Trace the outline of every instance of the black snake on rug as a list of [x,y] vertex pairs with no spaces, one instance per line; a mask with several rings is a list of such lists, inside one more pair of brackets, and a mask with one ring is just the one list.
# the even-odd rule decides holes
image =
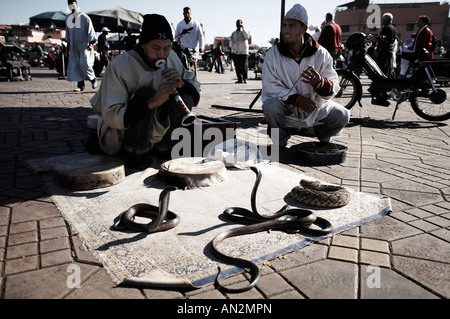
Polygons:
[[[232,289],[222,286],[219,281],[219,277],[222,269],[218,267],[219,272],[215,280],[215,285],[217,289],[229,293],[237,293],[246,291],[251,289],[258,283],[260,276],[260,272],[258,266],[250,261],[225,255],[219,251],[218,246],[221,242],[228,238],[270,230],[280,230],[294,232],[298,232],[302,234],[316,237],[330,234],[333,228],[331,224],[325,219],[318,217],[309,210],[299,209],[290,209],[287,204],[277,212],[270,215],[261,215],[258,211],[256,205],[256,195],[263,174],[255,167],[250,168],[257,175],[251,196],[251,203],[252,211],[244,208],[236,207],[227,208],[223,213],[224,217],[230,220],[245,224],[251,224],[248,226],[243,226],[228,230],[216,236],[210,243],[212,252],[216,257],[229,264],[250,269],[251,279],[250,284],[243,288]],[[310,228],[311,225],[316,225],[318,228]]]
[[350,195],[348,191],[343,187],[332,185],[321,184],[320,182],[314,181],[302,180],[300,183],[301,186],[294,187],[291,191],[291,196],[298,201],[302,203],[314,206],[323,207],[340,207],[344,206],[348,204],[350,200]]
[[[176,214],[168,210],[170,197],[170,192],[177,190],[177,187],[168,187],[161,192],[159,199],[159,205],[158,207],[148,204],[138,204],[133,206],[129,209],[121,214],[115,219],[115,223],[113,227],[116,230],[124,230],[126,229],[138,232],[142,232],[153,233],[165,231],[176,227],[180,222],[180,217]],[[144,217],[153,219],[149,224],[141,224],[134,221],[135,217]]]

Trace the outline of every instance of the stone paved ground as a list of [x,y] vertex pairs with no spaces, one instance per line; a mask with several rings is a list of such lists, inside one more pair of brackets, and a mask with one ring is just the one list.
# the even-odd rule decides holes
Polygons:
[[[1,145],[0,190],[0,298],[56,298],[79,299],[89,298],[210,299],[292,299],[315,298],[450,298],[450,133],[449,122],[433,123],[422,120],[413,113],[409,104],[402,104],[395,121],[391,121],[393,107],[371,106],[367,97],[363,101],[364,108],[356,106],[352,112],[352,121],[336,141],[349,147],[346,161],[342,165],[314,167],[301,163],[293,150],[289,149],[280,155],[280,162],[286,167],[326,181],[361,191],[390,196],[394,209],[390,215],[319,242],[261,265],[262,277],[256,288],[241,294],[222,294],[211,286],[193,291],[116,287],[100,263],[83,246],[78,236],[71,231],[40,182],[39,178],[24,166],[24,160],[83,151],[85,143],[92,130],[87,127],[87,116],[93,114],[89,101],[95,91],[90,89],[83,93],[71,92],[77,85],[59,79],[54,71],[43,69],[32,69],[33,80],[26,82],[0,82],[0,141]],[[231,71],[223,75],[200,71],[199,80],[203,83],[201,104],[194,110],[196,114],[227,118],[238,123],[240,137],[262,139],[261,145],[267,142],[265,125],[257,125],[263,118],[261,113],[210,107],[220,105],[247,109],[261,87],[260,80],[249,79],[247,86],[234,84],[235,76]],[[81,267],[81,288],[69,288],[67,283],[71,264]],[[295,136],[290,140],[289,147],[312,139],[304,136]],[[226,280],[229,285],[238,285],[246,278],[241,274]],[[261,101],[257,100],[253,110],[261,110]]]

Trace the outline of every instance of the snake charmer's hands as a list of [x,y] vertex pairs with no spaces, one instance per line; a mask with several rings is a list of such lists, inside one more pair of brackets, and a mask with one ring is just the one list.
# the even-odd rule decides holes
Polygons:
[[177,84],[176,88],[180,88],[185,85],[180,75],[176,69],[171,68],[167,68],[162,72],[162,76],[165,81],[171,81]]
[[153,97],[147,100],[147,106],[151,109],[158,106],[163,104],[166,101],[167,97],[175,92],[177,88],[181,88],[184,84],[182,79],[177,70],[168,68],[162,72],[162,76],[164,80],[161,84]]
[[157,90],[155,95],[151,98],[147,100],[147,105],[149,109],[153,109],[155,107],[162,105],[166,100],[169,95],[174,93],[177,87],[178,87],[178,83],[174,81],[169,80],[164,82],[163,82]]
[[322,79],[321,75],[317,72],[313,66],[309,65],[307,69],[305,70],[304,71],[301,76],[302,78],[302,82],[309,84],[314,88],[321,83]]
[[315,102],[308,98],[300,95],[296,102],[295,106],[298,107],[308,114],[313,112],[317,107],[317,105]]
[[[322,79],[321,75],[317,72],[313,66],[309,65],[307,69],[302,73],[301,77],[302,77],[301,81],[312,86],[314,88],[321,83]],[[297,100],[295,106],[300,108],[307,113],[311,113],[312,112],[317,108],[317,104],[315,102],[308,98],[303,96],[300,96]]]

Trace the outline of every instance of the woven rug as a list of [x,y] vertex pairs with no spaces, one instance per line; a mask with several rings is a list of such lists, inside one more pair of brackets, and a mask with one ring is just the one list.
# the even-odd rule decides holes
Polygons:
[[[78,233],[85,245],[102,263],[116,284],[129,284],[153,287],[200,287],[213,283],[217,273],[217,265],[221,266],[223,272],[220,278],[242,272],[240,268],[224,264],[212,256],[208,244],[218,234],[228,229],[240,226],[222,219],[221,214],[228,207],[239,207],[250,208],[250,198],[256,175],[250,170],[228,170],[226,180],[219,184],[208,187],[189,190],[178,190],[171,193],[169,209],[181,216],[181,223],[175,228],[162,233],[146,234],[127,231],[116,231],[111,228],[116,217],[135,204],[146,203],[157,205],[160,193],[167,185],[157,176],[158,166],[129,174],[121,183],[111,187],[89,191],[72,191],[55,185],[52,173],[52,165],[67,159],[69,155],[52,158],[27,161],[27,166],[39,174],[52,199],[74,231]],[[229,255],[259,263],[299,249],[322,238],[311,238],[296,234],[288,234],[281,231],[270,231],[228,239],[220,245],[221,251]],[[391,210],[390,199],[350,190],[352,200],[346,207],[335,209],[313,209],[317,215],[330,221],[334,228],[333,234],[345,231],[381,217]],[[301,179],[314,179],[296,172],[282,168],[275,164],[265,164],[259,166],[263,175],[257,197],[257,205],[260,213],[274,213],[287,203],[300,208],[311,208],[296,202],[289,195],[291,189],[299,184]]]

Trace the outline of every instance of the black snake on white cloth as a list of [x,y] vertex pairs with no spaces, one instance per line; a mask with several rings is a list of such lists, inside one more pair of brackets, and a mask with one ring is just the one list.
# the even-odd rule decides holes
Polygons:
[[[148,204],[136,204],[118,216],[115,221],[113,229],[118,230],[130,230],[138,232],[155,233],[169,230],[179,225],[180,221],[180,217],[176,214],[168,210],[170,197],[171,192],[178,189],[175,187],[168,187],[161,192],[159,199],[159,203],[158,207]],[[135,217],[141,217],[152,218],[151,222],[147,224],[143,224],[135,222]]]
[[[242,224],[251,224],[248,226],[243,226],[228,230],[217,235],[210,243],[212,253],[218,258],[226,263],[250,269],[251,279],[250,284],[243,288],[232,289],[222,286],[219,281],[219,277],[221,273],[220,267],[218,267],[219,272],[215,280],[215,284],[216,288],[224,292],[231,293],[240,293],[251,289],[258,283],[260,276],[260,272],[258,266],[252,262],[244,259],[227,256],[218,249],[218,245],[223,241],[228,238],[270,230],[280,230],[292,232],[297,232],[305,235],[317,237],[329,234],[333,228],[331,224],[326,220],[316,216],[313,212],[303,209],[291,209],[287,204],[277,212],[270,215],[261,215],[258,211],[256,205],[256,196],[258,188],[262,178],[262,174],[259,169],[255,167],[250,167],[257,177],[251,195],[251,203],[252,211],[244,208],[236,207],[227,208],[222,215],[229,220],[236,221]],[[317,226],[316,228],[310,228],[311,224]]]
[[[312,211],[303,209],[292,209],[287,204],[274,214],[263,215],[258,212],[256,204],[256,195],[263,175],[257,167],[250,167],[256,175],[256,179],[251,196],[251,211],[247,209],[238,207],[230,207],[224,210],[223,214],[226,219],[249,225],[228,230],[217,235],[209,244],[214,255],[226,263],[250,269],[251,281],[249,285],[243,288],[232,289],[222,286],[218,280],[222,270],[218,267],[219,272],[215,280],[215,286],[220,290],[229,293],[240,293],[251,289],[259,282],[260,274],[258,266],[250,261],[225,255],[217,248],[221,242],[228,238],[270,230],[281,230],[293,233],[297,232],[304,235],[316,237],[327,235],[334,229],[328,221],[315,215]],[[175,227],[180,223],[180,216],[168,210],[170,194],[177,187],[168,187],[161,192],[158,207],[148,204],[136,204],[116,218],[113,228],[117,230],[130,230],[151,233],[165,231]],[[331,188],[325,188],[326,185],[316,184],[302,180],[301,185],[319,192],[331,191]],[[153,219],[149,224],[142,224],[135,222],[135,217],[145,217]],[[308,203],[314,203],[313,197],[308,199]],[[300,197],[295,192],[290,195]],[[311,228],[312,224],[317,227]]]

